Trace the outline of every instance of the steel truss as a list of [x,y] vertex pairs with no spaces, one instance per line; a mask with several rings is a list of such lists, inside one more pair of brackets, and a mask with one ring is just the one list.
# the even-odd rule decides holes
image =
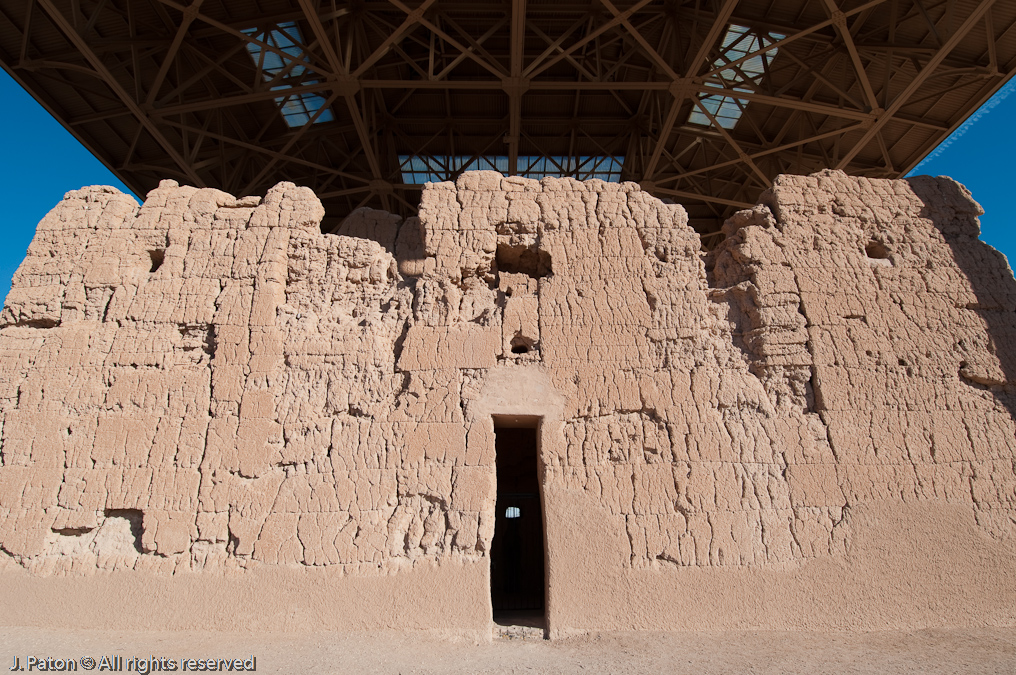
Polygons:
[[[323,198],[331,227],[353,209],[366,205],[410,215],[418,203],[420,185],[405,182],[405,157],[460,158],[502,157],[508,173],[525,172],[519,158],[613,157],[621,161],[621,177],[687,206],[699,231],[712,232],[732,210],[751,205],[776,175],[831,167],[870,177],[899,177],[907,172],[1016,72],[1016,3],[1012,0],[599,0],[570,4],[547,0],[371,0],[348,3],[313,0],[0,0],[0,63],[131,188],[142,195],[164,177],[244,195],[262,193],[279,179],[309,185]],[[312,101],[297,126],[287,124],[278,100]],[[745,32],[751,51],[731,52],[732,26]],[[285,48],[269,37],[282,30],[297,46]]]

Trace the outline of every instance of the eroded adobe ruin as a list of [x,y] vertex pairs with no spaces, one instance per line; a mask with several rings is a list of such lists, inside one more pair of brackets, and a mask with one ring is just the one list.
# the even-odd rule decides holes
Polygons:
[[309,190],[281,182],[261,200],[164,182],[143,205],[109,187],[71,192],[40,224],[4,307],[0,332],[0,571],[5,615],[26,622],[64,622],[163,627],[401,627],[483,631],[491,621],[490,560],[497,492],[496,428],[535,428],[546,575],[546,611],[552,635],[587,629],[874,627],[1012,623],[1016,617],[1016,429],[1013,389],[1016,283],[1003,256],[977,240],[979,206],[951,179],[871,180],[835,173],[780,177],[758,206],[727,221],[724,241],[707,253],[679,205],[665,204],[629,184],[510,178],[482,171],[425,188],[418,220],[362,209],[344,222],[340,236],[320,234],[321,204]]

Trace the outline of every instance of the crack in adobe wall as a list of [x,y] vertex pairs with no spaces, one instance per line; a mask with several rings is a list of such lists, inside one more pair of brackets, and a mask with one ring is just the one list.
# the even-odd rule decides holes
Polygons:
[[[794,262],[795,247],[784,239],[781,225],[766,205],[737,213],[724,224],[724,239],[707,257],[710,284],[717,290],[709,296],[714,301],[726,303],[738,337],[734,342],[745,356],[751,373],[757,377],[769,396],[774,409],[780,411],[789,423],[797,427],[806,461],[827,463],[836,459],[827,426],[815,407],[822,394],[814,385],[814,355],[807,331],[808,321],[800,301],[800,291],[795,277]],[[836,528],[849,522],[841,517],[835,517],[835,508],[844,513],[851,503],[845,498],[837,499],[833,491],[828,516],[834,523],[829,529],[829,551],[840,537],[849,546],[849,531],[838,533]],[[816,550],[817,546],[803,547],[798,516],[802,509],[799,505],[790,526],[792,549],[798,557],[805,557],[805,548]],[[788,479],[788,467],[800,459],[785,451],[778,456],[784,480]],[[789,484],[792,503],[799,503],[803,495],[795,494],[794,486]],[[763,524],[763,541],[767,530]]]

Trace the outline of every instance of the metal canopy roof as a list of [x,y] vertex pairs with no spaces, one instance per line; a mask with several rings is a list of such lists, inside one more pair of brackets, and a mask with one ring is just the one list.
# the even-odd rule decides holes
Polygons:
[[1016,72],[1016,0],[591,0],[579,2],[548,0],[369,0],[344,3],[322,0],[6,0],[0,0],[0,64],[134,191],[142,195],[167,177],[240,195],[259,194],[281,179],[312,187],[326,204],[328,228],[361,204],[410,215],[418,202],[421,181],[453,177],[463,169],[490,167],[521,175],[569,175],[638,181],[650,192],[686,205],[698,230],[712,233],[730,211],[750,205],[778,173],[805,173],[828,167],[873,177],[902,177]]

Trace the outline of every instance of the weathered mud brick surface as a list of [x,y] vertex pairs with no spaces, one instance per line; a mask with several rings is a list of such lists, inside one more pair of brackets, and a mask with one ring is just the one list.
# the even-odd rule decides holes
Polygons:
[[406,220],[364,208],[348,218],[336,235],[320,234],[322,207],[311,191],[282,182],[260,200],[164,182],[141,206],[111,187],[72,191],[41,223],[0,316],[0,566],[25,568],[33,575],[86,575],[115,570],[238,572],[271,566],[331,567],[340,575],[400,574],[422,561],[478,560],[490,553],[496,490],[493,415],[518,412],[497,402],[530,395],[498,383],[539,382],[542,486],[549,556],[581,554],[555,552],[555,504],[577,499],[605,515],[596,527],[626,542],[618,565],[626,571],[690,568],[792,569],[816,558],[849,558],[860,505],[960,504],[979,535],[1007,542],[1016,534],[1016,349],[1016,283],[1003,256],[977,240],[979,208],[961,186],[947,179],[869,180],[835,172],[779,178],[758,205],[727,220],[724,241],[707,253],[681,206],[662,203],[630,183],[514,178],[481,171],[424,188],[419,218]]

